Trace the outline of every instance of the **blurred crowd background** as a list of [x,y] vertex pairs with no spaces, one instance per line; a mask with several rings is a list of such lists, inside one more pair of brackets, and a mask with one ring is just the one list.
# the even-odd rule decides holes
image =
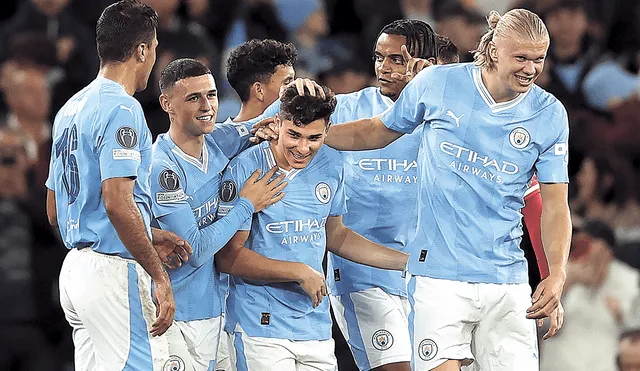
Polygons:
[[[570,202],[575,228],[564,301],[566,313],[564,327],[556,337],[541,344],[542,371],[563,370],[640,370],[640,200],[640,72],[640,0],[188,0],[142,0],[153,6],[160,16],[158,58],[147,89],[138,94],[154,136],[168,129],[168,120],[158,104],[158,73],[174,58],[193,57],[205,62],[214,72],[220,93],[218,123],[239,112],[240,102],[224,76],[225,62],[230,50],[250,38],[271,38],[294,43],[298,50],[297,76],[315,78],[338,93],[348,93],[374,84],[372,50],[380,28],[398,18],[421,19],[452,40],[460,50],[461,62],[471,61],[471,52],[486,28],[485,14],[494,9],[502,13],[514,7],[525,7],[541,15],[549,28],[551,43],[543,74],[536,83],[556,95],[568,109],[571,129],[570,154]],[[0,303],[0,370],[72,370],[73,349],[70,330],[58,305],[57,276],[66,251],[47,222],[45,210],[45,188],[51,145],[51,127],[54,115],[64,102],[96,76],[98,63],[94,40],[95,24],[101,12],[113,0],[1,0],[0,13]],[[342,371],[353,369],[347,347],[339,341],[337,347]],[[534,285],[536,280],[536,265],[530,265]]]

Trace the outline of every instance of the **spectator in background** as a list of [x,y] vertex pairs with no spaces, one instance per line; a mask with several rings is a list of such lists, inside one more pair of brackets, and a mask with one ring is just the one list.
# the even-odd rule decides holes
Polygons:
[[638,239],[640,235],[640,209],[634,193],[636,189],[633,185],[633,176],[634,172],[625,158],[609,155],[591,155],[583,159],[576,177],[576,194],[571,198],[570,203],[574,221],[579,223],[581,219],[599,218],[607,221],[614,230],[619,241],[627,242]]
[[2,305],[0,312],[0,323],[2,327],[0,334],[0,345],[3,350],[0,354],[0,369],[34,371],[56,369],[51,347],[45,339],[44,332],[38,327],[39,321],[36,295],[35,278],[33,263],[34,255],[33,236],[35,231],[32,227],[32,217],[28,206],[29,192],[27,177],[29,166],[25,144],[25,139],[17,129],[1,128],[0,133],[0,190],[0,300],[7,305]]
[[601,111],[610,111],[612,104],[631,98],[640,87],[640,81],[638,77],[626,71],[612,59],[610,55],[597,43],[590,38],[587,32],[589,18],[584,0],[559,0],[543,10],[543,14],[551,37],[551,43],[548,56],[554,63],[551,71],[552,77],[560,83],[556,89],[550,87],[550,91],[558,96],[567,106],[570,111],[572,106],[578,107],[586,105],[593,109]]
[[439,8],[436,29],[437,32],[450,38],[453,43],[460,49],[460,62],[467,62],[473,61],[473,56],[471,51],[475,50],[478,42],[485,30],[485,22],[484,17],[472,9],[470,10],[458,2],[448,2]]
[[317,77],[320,72],[327,69],[331,64],[331,58],[322,51],[327,49],[329,41],[325,38],[328,34],[329,30],[328,18],[323,4],[321,0],[275,0],[275,7],[280,21],[287,31],[289,36],[289,40],[295,45],[298,51],[299,62],[296,68],[298,75],[302,76]]
[[54,41],[56,45],[56,55],[58,64],[64,68],[66,78],[68,83],[78,89],[95,77],[98,67],[98,62],[94,52],[95,44],[91,39],[92,32],[83,25],[81,21],[77,20],[68,7],[69,0],[31,0],[22,2],[17,11],[0,30],[0,52],[3,59],[9,58],[5,45],[10,45],[12,37],[27,31],[37,31],[45,33],[47,37]]
[[567,272],[563,302],[566,320],[562,331],[555,337],[541,343],[541,371],[581,371],[586,370],[615,371],[619,329],[627,319],[632,310],[632,305],[639,293],[638,283],[640,278],[638,271],[615,259],[613,253],[616,242],[613,230],[604,222],[597,220],[586,220],[574,236]]

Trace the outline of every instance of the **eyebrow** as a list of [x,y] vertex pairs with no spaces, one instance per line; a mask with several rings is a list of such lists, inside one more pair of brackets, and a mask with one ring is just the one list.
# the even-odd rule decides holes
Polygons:
[[[302,137],[302,134],[292,129],[288,129],[288,132],[290,135]],[[309,136],[308,135],[308,139],[317,139],[321,137],[323,135],[321,134],[314,134]]]

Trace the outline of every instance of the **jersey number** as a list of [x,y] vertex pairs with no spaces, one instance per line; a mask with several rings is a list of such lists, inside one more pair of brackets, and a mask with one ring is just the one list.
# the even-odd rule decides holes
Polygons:
[[68,196],[68,204],[71,205],[76,201],[80,188],[80,183],[76,152],[78,145],[78,138],[76,125],[74,125],[69,128],[65,129],[61,136],[55,144],[56,153],[56,157],[62,157],[63,171],[63,183]]

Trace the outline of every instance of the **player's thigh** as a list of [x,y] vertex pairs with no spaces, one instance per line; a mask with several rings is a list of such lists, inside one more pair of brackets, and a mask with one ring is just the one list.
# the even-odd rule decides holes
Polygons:
[[267,370],[296,371],[296,357],[291,348],[290,341],[282,339],[277,339],[257,337],[251,337],[244,333],[238,326],[235,332],[231,335],[230,342],[230,350],[232,362],[235,364],[235,370],[240,371],[258,371]]
[[378,287],[353,293],[336,296],[331,296],[331,301],[337,323],[351,350],[359,370],[370,370],[383,365],[401,362],[411,362],[411,345],[409,335],[406,298],[388,294]]
[[481,296],[486,300],[488,309],[479,324],[475,333],[473,341],[474,352],[476,356],[476,370],[484,370],[505,371],[509,370],[538,371],[539,367],[536,326],[535,321],[526,318],[526,310],[531,304],[531,291],[528,284],[495,285],[483,284]]
[[74,346],[74,364],[76,370],[94,370],[96,365],[95,352],[91,338],[88,331],[78,316],[67,291],[68,289],[73,291],[77,285],[83,284],[83,282],[78,282],[75,273],[77,269],[75,266],[78,261],[78,251],[74,249],[68,252],[64,260],[59,277],[59,287],[60,303],[67,321],[72,328],[72,338]]
[[[155,316],[156,309],[151,296],[151,279],[137,263],[97,253],[84,249],[79,252],[80,258],[75,267],[76,282],[66,287],[66,291],[78,317],[89,333],[95,351],[97,370],[114,370],[129,367],[136,369],[161,370],[167,362],[174,360],[169,350],[168,335],[153,337],[148,333]],[[181,361],[190,367],[191,363],[187,353]]]
[[291,350],[296,354],[296,371],[337,371],[337,360],[335,356],[335,343],[333,339],[327,339],[329,340],[313,341],[297,341],[291,342]]
[[474,359],[471,350],[471,342],[474,325],[480,318],[479,304],[475,289],[472,284],[456,281],[434,279],[420,276],[412,276],[409,281],[408,287],[411,310],[409,317],[409,326],[411,339],[413,347],[412,369],[418,371],[431,370],[443,364],[448,360],[460,360],[464,365],[469,363]]
[[195,370],[200,371],[207,371],[212,368],[216,363],[216,356],[220,339],[220,335],[221,317],[216,317],[207,319],[190,321],[176,321],[175,325],[179,328],[186,343],[187,348],[194,361]]

